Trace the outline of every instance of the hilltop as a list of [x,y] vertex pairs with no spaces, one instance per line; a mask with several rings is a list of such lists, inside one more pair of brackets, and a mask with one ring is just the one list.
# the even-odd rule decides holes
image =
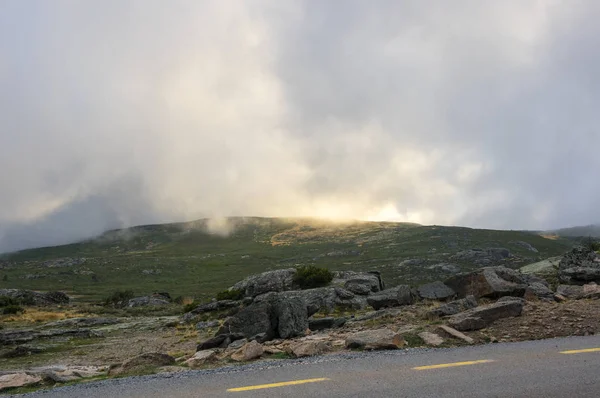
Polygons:
[[0,256],[0,288],[21,288],[46,291],[59,289],[80,300],[88,301],[102,299],[117,289],[130,289],[139,295],[159,291],[167,291],[173,296],[189,296],[206,299],[249,275],[278,268],[312,264],[334,270],[377,271],[392,285],[403,283],[417,284],[445,278],[455,273],[489,265],[503,265],[513,268],[562,254],[572,246],[572,240],[555,236],[545,237],[530,232],[490,230],[387,222],[333,222],[309,219],[258,218],[231,218],[215,227],[209,220],[197,220],[192,222],[142,226],[107,232],[94,239],[62,246],[32,249]]

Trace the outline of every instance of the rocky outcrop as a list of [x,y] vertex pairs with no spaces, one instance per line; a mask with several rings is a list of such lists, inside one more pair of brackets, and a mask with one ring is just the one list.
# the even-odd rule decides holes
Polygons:
[[498,265],[502,263],[506,260],[513,257],[513,255],[507,248],[486,248],[484,249],[476,248],[471,249],[459,252],[449,258],[452,260],[469,263],[479,266],[489,266]]
[[395,349],[402,347],[406,344],[401,335],[390,329],[384,328],[386,329],[369,330],[353,333],[346,338],[345,344],[347,348],[370,350]]
[[477,307],[478,304],[476,298],[471,295],[465,298],[453,301],[442,305],[432,310],[427,313],[427,317],[432,318],[454,315],[467,310]]
[[456,295],[455,291],[440,281],[436,281],[434,282],[422,285],[417,288],[417,292],[419,296],[424,299],[440,300],[444,300],[452,297]]
[[564,284],[573,285],[582,285],[591,282],[595,282],[600,283],[600,255],[594,251],[590,249],[582,247],[577,247],[563,257],[559,264],[558,271],[559,281]]
[[271,292],[280,292],[292,290],[294,286],[293,281],[296,270],[295,268],[284,269],[264,272],[260,274],[250,276],[247,278],[235,284],[232,289],[243,291],[245,296],[252,297]]
[[271,339],[275,337],[276,323],[272,319],[272,306],[270,302],[266,301],[264,302],[254,302],[249,306],[242,309],[232,317],[227,318],[217,333],[217,335],[221,334],[234,333],[242,335],[242,337],[251,337],[264,333],[267,339]]
[[487,267],[476,271],[468,273],[459,274],[447,279],[444,283],[455,291],[459,297],[464,297],[471,295],[478,297],[498,298],[504,296],[523,296],[527,287],[527,282],[523,275],[515,270],[504,267]]
[[520,268],[521,273],[525,275],[535,275],[544,277],[555,276],[557,272],[559,264],[562,258],[560,256],[546,259],[535,263],[529,264]]
[[286,300],[294,298],[302,298],[306,303],[308,315],[310,316],[318,312],[323,312],[328,313],[333,311],[337,308],[352,310],[364,309],[368,303],[366,297],[356,295],[348,290],[340,287],[324,287],[312,289],[301,290],[278,293],[270,293],[256,297],[255,301],[259,302],[269,300]]
[[409,285],[400,285],[399,286],[378,292],[367,297],[367,303],[376,310],[383,308],[394,307],[412,304],[415,300],[415,295]]
[[509,317],[515,317],[521,315],[523,307],[523,299],[509,299],[504,301],[500,301],[492,304],[482,306],[454,315],[449,320],[449,325],[454,328],[460,331],[473,330],[478,330],[486,327],[498,319]]
[[29,290],[15,289],[0,289],[0,296],[8,297],[17,301],[23,305],[49,306],[52,305],[68,304],[70,299],[64,292],[55,292],[41,293]]

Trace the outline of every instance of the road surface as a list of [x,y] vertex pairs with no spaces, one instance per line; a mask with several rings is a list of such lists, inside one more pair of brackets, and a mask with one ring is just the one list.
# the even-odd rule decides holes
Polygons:
[[226,397],[230,398],[265,397],[437,397],[536,397],[551,398],[600,397],[600,336],[563,338],[515,343],[505,343],[447,349],[424,349],[331,355],[303,360],[278,361],[270,363],[260,362],[244,366],[207,371],[190,371],[167,375],[136,377],[69,386],[25,395],[29,397],[60,398],[115,397],[195,397]]

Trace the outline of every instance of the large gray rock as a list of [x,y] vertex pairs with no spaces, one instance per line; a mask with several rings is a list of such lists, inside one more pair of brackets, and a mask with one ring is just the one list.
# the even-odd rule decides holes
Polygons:
[[366,307],[367,301],[365,296],[359,296],[341,287],[323,287],[311,289],[291,291],[278,293],[270,293],[256,297],[254,301],[259,302],[272,300],[276,297],[284,300],[288,298],[302,298],[305,302],[307,307],[308,317],[318,312],[328,313],[333,311],[337,308],[356,310],[362,309]]
[[512,299],[478,307],[452,316],[449,320],[449,325],[454,328],[460,331],[473,330],[478,330],[486,327],[495,321],[502,318],[520,316],[523,308],[523,300],[514,300]]
[[264,272],[260,274],[250,276],[234,285],[232,289],[240,290],[244,292],[245,296],[252,297],[271,292],[280,292],[292,290],[294,286],[293,282],[294,276],[297,272],[295,268],[289,268]]
[[532,282],[527,287],[524,295],[525,299],[530,301],[539,299],[545,301],[554,301],[554,292],[545,284],[541,282]]
[[456,295],[456,292],[439,280],[434,282],[422,285],[417,288],[417,292],[420,297],[424,299],[444,300],[452,297]]
[[272,323],[277,323],[277,334],[279,338],[287,339],[290,338],[304,335],[306,330],[308,329],[308,315],[306,302],[301,297],[291,297],[284,299],[277,299],[272,301]]
[[600,256],[594,251],[590,249],[582,247],[577,247],[570,252],[564,255],[559,264],[558,274],[560,283],[575,285],[582,285],[591,282],[595,282],[600,283]]
[[348,336],[347,337],[345,343],[347,348],[359,348],[367,350],[396,349],[405,345],[405,342],[401,335],[389,329],[385,328],[384,329],[372,330],[368,330],[354,333]]
[[343,271],[335,271],[332,285],[342,286],[346,289],[358,295],[367,295],[373,292],[377,292],[384,289],[384,284],[379,273],[380,272],[365,272]]
[[459,297],[464,297],[472,295],[478,298],[481,297],[498,298],[504,296],[523,296],[527,287],[527,283],[523,275],[515,270],[504,267],[488,267],[472,272],[459,274],[447,279],[444,283],[455,291]]
[[394,307],[412,304],[415,300],[415,296],[409,285],[399,285],[399,286],[381,291],[373,294],[367,297],[367,303],[373,307],[376,311],[382,308]]
[[261,334],[261,342],[277,337],[282,338],[289,338],[303,335],[308,328],[308,305],[302,296],[295,296],[287,294],[292,292],[284,292],[280,293],[270,293],[257,297],[254,302],[226,320],[216,334],[233,333],[238,333],[249,339]]
[[433,318],[453,315],[473,308],[477,307],[478,304],[476,298],[471,295],[465,298],[453,301],[442,305],[428,312],[428,317]]

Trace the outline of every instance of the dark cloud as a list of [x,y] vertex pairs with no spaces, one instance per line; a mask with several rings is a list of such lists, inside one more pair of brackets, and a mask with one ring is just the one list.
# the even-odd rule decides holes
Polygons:
[[11,0],[0,3],[0,187],[0,251],[73,241],[115,227],[209,216],[248,215],[349,217],[367,219],[390,219],[499,228],[548,228],[596,221],[600,190],[595,173],[600,167],[597,106],[600,98],[599,5],[593,1],[416,1],[321,1],[287,2],[260,0],[245,3],[172,1],[167,8],[162,1],[48,2]]

